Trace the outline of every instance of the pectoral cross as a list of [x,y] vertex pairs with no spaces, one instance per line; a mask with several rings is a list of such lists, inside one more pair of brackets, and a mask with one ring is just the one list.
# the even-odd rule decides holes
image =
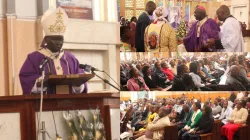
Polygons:
[[55,68],[58,70],[60,70],[62,68],[59,66]]

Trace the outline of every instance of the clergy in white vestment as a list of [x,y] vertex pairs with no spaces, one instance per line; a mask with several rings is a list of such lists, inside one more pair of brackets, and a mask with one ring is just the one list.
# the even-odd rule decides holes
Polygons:
[[220,40],[216,40],[212,38],[208,40],[208,44],[211,46],[215,44],[217,51],[222,52],[243,52],[244,50],[244,43],[241,26],[238,20],[230,14],[230,10],[229,9],[226,5],[222,5],[216,12],[219,20],[224,22],[223,23],[222,26],[219,28],[221,28],[220,35]]

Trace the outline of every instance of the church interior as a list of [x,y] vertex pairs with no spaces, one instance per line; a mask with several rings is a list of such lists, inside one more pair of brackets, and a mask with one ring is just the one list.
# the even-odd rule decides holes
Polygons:
[[[42,127],[39,121],[45,121],[45,127],[49,135],[46,134],[46,139],[72,139],[68,136],[73,135],[72,130],[65,120],[67,116],[83,113],[87,119],[88,110],[92,110],[96,113],[102,115],[105,127],[107,139],[119,139],[119,132],[116,131],[118,127],[119,119],[116,114],[119,112],[119,93],[112,87],[96,76],[88,81],[88,93],[94,94],[82,95],[59,95],[52,96],[48,95],[44,95],[43,110],[39,120],[39,105],[40,95],[31,95],[23,96],[22,88],[20,83],[19,74],[21,68],[29,54],[39,49],[45,34],[42,27],[41,22],[43,15],[48,9],[56,9],[59,3],[67,3],[80,4],[84,7],[91,8],[91,19],[69,18],[67,28],[64,35],[63,50],[71,53],[77,58],[80,64],[89,65],[100,70],[105,70],[106,73],[95,71],[99,76],[109,81],[113,84],[119,80],[119,44],[120,42],[118,37],[119,31],[119,25],[117,11],[117,2],[112,0],[85,0],[81,1],[45,0],[28,0],[24,1],[16,0],[0,0],[0,66],[1,70],[0,75],[1,79],[0,84],[0,96],[1,100],[0,111],[1,124],[0,140],[27,140],[42,139],[42,134],[38,139],[36,137]],[[78,12],[86,12],[80,9]],[[72,16],[80,16],[76,14]],[[59,26],[58,30],[62,29]],[[76,68],[80,67],[77,64]]]
[[[231,101],[232,98],[239,101],[241,97],[242,98],[247,101],[247,106],[249,105],[249,93],[237,91],[233,92],[220,92],[216,91],[208,92],[165,92],[152,91],[148,92],[120,92],[121,98],[121,119],[122,121],[120,130],[122,139],[136,139],[138,140],[149,137],[147,130],[148,131],[158,132],[158,134],[162,134],[160,138],[173,140],[178,139],[184,139],[181,133],[183,127],[179,121],[179,117],[181,116],[179,111],[183,112],[186,109],[194,108],[194,104],[201,106],[202,110],[208,106],[212,107],[211,114],[214,119],[212,127],[210,129],[210,133],[197,134],[201,139],[211,139],[220,140],[223,138],[227,139],[229,137],[225,137],[224,129],[226,122],[224,125],[224,120],[220,118],[218,111],[215,106],[219,107],[221,103],[225,106],[222,107],[232,108],[230,106],[234,104]],[[147,121],[145,122],[150,122],[152,118],[154,113],[161,115],[161,111],[164,107],[166,109],[171,108],[172,110],[168,113],[166,121],[163,117],[160,117],[160,120],[164,119],[165,121],[160,124],[156,123],[157,129],[151,126],[141,126],[142,123],[140,115],[143,119],[143,115],[148,109],[150,113]],[[235,139],[240,139],[242,140],[249,137],[248,130],[249,121],[247,121],[246,124],[238,128],[236,132],[233,133],[232,138]],[[249,115],[245,113],[245,119],[249,119]],[[249,112],[249,108],[246,106],[246,111]],[[204,127],[208,128],[210,127],[208,124]],[[152,123],[158,122],[153,120]],[[207,120],[199,120],[202,121],[209,121]],[[190,135],[192,136],[195,135],[196,133]],[[168,122],[171,122],[168,124],[164,124]],[[145,127],[147,128],[145,131]]]
[[[231,15],[233,16],[240,22],[245,26],[243,31],[242,32],[244,39],[244,51],[250,51],[249,47],[250,41],[250,13],[249,15],[250,7],[250,2],[247,0],[128,0],[130,1],[124,0],[118,0],[118,5],[120,5],[118,13],[121,17],[125,17],[126,20],[130,21],[131,17],[135,16],[138,20],[139,15],[144,11],[145,11],[145,5],[148,1],[152,1],[156,3],[156,7],[161,6],[166,7],[169,9],[175,8],[180,9],[181,18],[177,20],[182,21],[189,22],[195,20],[194,14],[195,8],[198,5],[203,6],[206,10],[206,11],[208,18],[211,18],[218,22],[218,20],[216,16],[216,11],[221,5],[225,5],[229,7],[230,9]],[[183,51],[182,47],[183,47],[181,42],[178,42],[178,49],[179,51]],[[175,20],[173,18],[173,21],[169,21],[172,23]]]

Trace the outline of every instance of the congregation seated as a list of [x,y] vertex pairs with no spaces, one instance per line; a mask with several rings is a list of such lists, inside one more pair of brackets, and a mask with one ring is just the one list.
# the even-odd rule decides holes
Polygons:
[[148,67],[147,65],[143,67],[142,72],[144,76],[145,77],[143,77],[146,84],[150,89],[155,89],[162,90],[162,88],[156,85],[156,81],[154,76],[151,74],[153,74],[151,69],[149,65]]
[[[122,66],[121,71],[121,85],[124,85],[124,82],[128,81],[130,74],[128,73],[132,68],[137,69],[140,77],[143,77],[147,86],[151,90],[155,90],[162,91],[160,90],[181,91],[197,91],[195,90],[204,91],[245,91],[250,90],[250,63],[245,54],[241,55],[234,54],[230,56],[226,53],[222,53],[221,55],[217,54],[209,56],[210,55],[202,54],[199,56],[187,56],[183,55],[183,58],[169,57],[171,58],[158,58],[151,60],[145,60],[122,62],[121,65]],[[130,91],[134,91],[134,89],[127,89]],[[190,77],[186,76],[187,73]],[[186,82],[187,79],[190,82]],[[185,78],[185,80],[182,79]]]
[[188,105],[187,104],[183,104],[182,107],[181,113],[180,113],[178,117],[177,115],[177,118],[172,121],[172,123],[177,125],[178,126],[178,130],[181,130],[186,124],[191,117],[192,113],[190,110]]
[[228,105],[228,103],[230,102],[226,101],[223,103],[223,107],[220,115],[219,118],[217,117],[214,118],[218,118],[218,120],[221,120],[222,125],[223,125],[227,124],[229,119],[231,115],[233,110],[231,106]]
[[139,72],[136,68],[132,68],[130,71],[130,76],[132,77],[128,80],[127,84],[127,88],[131,91],[149,91],[149,89],[145,83],[144,79],[140,76]]
[[212,107],[212,114],[213,116],[217,116],[217,115],[221,114],[222,108],[219,104],[218,100],[220,99],[215,99],[214,101],[214,105]]
[[236,65],[232,65],[230,68],[230,69],[229,73],[227,77],[226,84],[231,86],[234,90],[245,91],[246,91],[246,87],[244,86],[240,80],[239,75],[239,67]]
[[212,131],[212,130],[214,123],[214,117],[213,119],[211,112],[212,114],[212,110],[209,106],[205,106],[200,110],[202,111],[202,115],[200,120],[196,128],[194,129],[189,130],[187,134],[186,135],[181,137],[182,140],[187,140],[191,139],[194,140],[198,140],[200,139],[200,135],[203,134],[211,133]]
[[163,134],[164,129],[166,126],[170,126],[170,121],[168,116],[169,112],[170,112],[168,108],[163,106],[159,109],[159,113],[158,114],[152,122],[148,124],[147,129],[145,131],[144,135],[143,135],[136,139],[137,140],[159,140],[163,139],[163,136],[164,132]]
[[[130,138],[133,139],[143,138],[152,139],[152,132],[154,129],[150,128],[150,124],[154,124],[158,117],[160,113],[159,108],[165,107],[168,112],[168,120],[170,121],[170,125],[162,124],[158,126],[162,129],[158,131],[163,137],[163,131],[170,130],[165,127],[171,127],[171,129],[175,127],[176,135],[179,139],[198,139],[201,137],[206,137],[206,136],[220,139],[221,135],[222,135],[224,139],[232,140],[233,138],[242,137],[242,133],[245,133],[244,136],[247,135],[243,130],[244,125],[246,130],[250,128],[246,125],[248,116],[248,110],[245,106],[245,101],[249,102],[250,100],[249,94],[240,92],[237,94],[233,91],[228,99],[220,96],[216,97],[212,103],[211,98],[204,101],[195,98],[189,99],[182,93],[181,97],[175,98],[167,97],[169,98],[157,98],[154,100],[150,99],[138,100],[134,106],[134,114],[131,119],[130,127],[128,127],[126,132],[130,132]],[[221,106],[222,108],[218,116],[212,116],[213,109],[220,108],[217,106]],[[212,125],[216,122],[215,127]],[[177,131],[179,131],[179,135],[177,135]],[[163,139],[171,139],[169,137]]]
[[156,81],[157,86],[161,87],[162,88],[166,88],[168,83],[168,77],[163,71],[161,66],[159,62],[156,62],[155,65],[154,75],[155,79],[157,82]]
[[187,66],[183,64],[182,64],[177,67],[177,76],[174,78],[173,83],[171,90],[174,91],[179,91],[177,90],[186,91],[197,91],[198,89],[195,85],[192,78],[188,73],[189,73],[189,70]]
[[239,128],[241,126],[247,125],[246,124],[246,123],[248,116],[248,112],[246,108],[244,108],[245,104],[245,102],[241,100],[239,101],[238,101],[236,106],[233,111],[229,119],[228,118],[228,123],[223,126],[222,125],[221,131],[222,135],[225,139],[232,140],[233,140],[233,138],[236,132]]
[[188,121],[184,127],[184,128],[179,131],[179,135],[180,139],[185,140],[189,138],[187,138],[189,134],[189,133],[196,129],[196,128],[198,125],[202,116],[201,107],[200,103],[197,102],[193,104],[192,109],[192,113],[191,117]]

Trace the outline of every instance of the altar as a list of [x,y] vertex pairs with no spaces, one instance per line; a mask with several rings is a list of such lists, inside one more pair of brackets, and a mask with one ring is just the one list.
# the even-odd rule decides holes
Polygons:
[[[92,93],[90,94],[79,94],[49,95],[44,95],[43,109],[41,121],[45,121],[45,128],[49,135],[50,136],[46,135],[47,140],[50,137],[50,139],[56,139],[56,132],[61,136],[63,140],[68,139],[68,136],[71,134],[67,125],[67,123],[64,119],[63,115],[63,111],[74,114],[74,111],[81,111],[84,116],[86,115],[88,109],[92,110],[99,109],[102,117],[106,135],[107,140],[115,139],[119,139],[119,128],[118,124],[120,120],[120,111],[119,107],[120,101],[120,97],[119,93]],[[37,112],[39,112],[40,99],[40,95],[31,95],[27,96],[16,96],[0,97],[0,140],[35,140],[37,132]]]

